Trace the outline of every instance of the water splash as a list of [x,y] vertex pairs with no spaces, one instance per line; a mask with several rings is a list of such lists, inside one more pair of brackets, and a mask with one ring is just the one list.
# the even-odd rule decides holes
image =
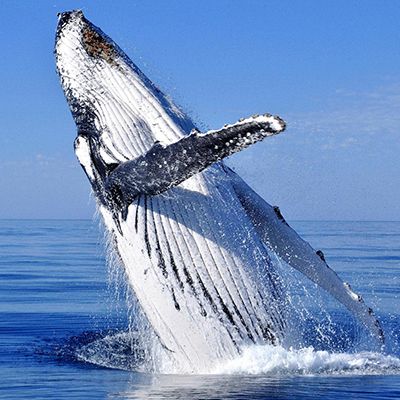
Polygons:
[[[245,348],[241,356],[216,367],[210,365],[210,369],[203,373],[246,374],[329,374],[400,373],[400,359],[394,356],[387,356],[375,351],[378,344],[373,342],[367,331],[358,324],[352,314],[332,299],[315,284],[307,280],[304,276],[272,256],[272,261],[277,270],[277,276],[285,294],[282,300],[285,304],[287,319],[287,327],[286,338],[282,346],[256,346]],[[123,266],[114,250],[114,244],[106,233],[104,239],[106,244],[109,269],[109,289],[117,303],[123,302],[124,306],[117,311],[125,314],[126,326],[124,331],[110,333],[76,348],[75,356],[77,360],[109,368],[161,373],[174,373],[178,371],[162,347],[148,322],[142,313],[134,295],[128,285]],[[110,308],[110,315],[116,312]]]
[[145,367],[146,353],[140,345],[140,341],[130,332],[116,332],[118,333],[108,334],[82,346],[78,346],[75,350],[76,360],[108,368],[115,369],[135,371],[145,371]]
[[[287,349],[281,346],[263,345],[265,346],[252,346],[245,348],[240,356],[202,372],[207,375],[261,375],[273,377],[305,375],[337,376],[348,375],[377,375],[400,374],[400,357],[369,351],[353,352],[335,352],[324,350],[317,350],[311,346],[298,349],[291,348]],[[101,367],[139,372],[168,374],[175,373],[173,366],[158,360],[158,370],[154,371],[154,365],[148,363],[147,355],[138,336],[129,331],[118,331],[114,332],[94,333],[87,332],[79,336],[71,338],[61,345],[57,346],[58,358],[66,359],[76,362],[82,362]]]
[[211,373],[216,374],[247,374],[282,375],[365,375],[373,374],[377,375],[396,374],[400,374],[400,358],[379,353],[373,352],[347,353],[335,353],[319,350],[309,347],[296,350],[294,349],[285,349],[280,346],[256,346],[245,348],[241,356],[235,359],[220,365],[215,368]]

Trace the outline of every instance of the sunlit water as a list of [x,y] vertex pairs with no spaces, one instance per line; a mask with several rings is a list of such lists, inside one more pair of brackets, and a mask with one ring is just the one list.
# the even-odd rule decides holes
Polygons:
[[0,395],[7,399],[63,399],[142,398],[217,399],[221,398],[276,399],[311,398],[338,399],[400,398],[400,348],[398,335],[400,326],[400,222],[296,222],[292,224],[314,247],[323,249],[330,265],[359,292],[378,314],[386,334],[386,347],[382,350],[354,321],[346,312],[310,285],[305,287],[295,272],[288,271],[287,284],[292,306],[298,307],[292,323],[301,334],[293,342],[292,348],[266,346],[246,349],[240,358],[210,369],[209,374],[200,376],[150,374],[146,361],[147,356],[134,329],[134,311],[127,309],[121,277],[115,279],[115,271],[108,273],[103,251],[102,238],[97,225],[91,221],[0,221],[0,312]]

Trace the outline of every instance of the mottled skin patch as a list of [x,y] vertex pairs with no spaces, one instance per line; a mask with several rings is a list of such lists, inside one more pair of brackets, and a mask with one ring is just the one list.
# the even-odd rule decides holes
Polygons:
[[94,58],[100,58],[104,60],[111,65],[118,66],[117,61],[116,62],[118,56],[117,52],[112,44],[105,41],[100,34],[95,31],[88,26],[84,26],[82,33],[82,40],[83,46],[88,55]]

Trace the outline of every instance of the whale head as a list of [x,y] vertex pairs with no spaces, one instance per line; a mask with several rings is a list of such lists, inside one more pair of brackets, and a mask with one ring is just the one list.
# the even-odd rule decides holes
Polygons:
[[117,163],[136,158],[147,151],[156,141],[167,144],[175,141],[194,128],[192,121],[162,93],[140,70],[110,37],[84,17],[82,10],[59,13],[59,21],[57,26],[55,47],[56,65],[63,89],[78,129],[78,135],[86,137],[88,141],[95,140],[104,162]]

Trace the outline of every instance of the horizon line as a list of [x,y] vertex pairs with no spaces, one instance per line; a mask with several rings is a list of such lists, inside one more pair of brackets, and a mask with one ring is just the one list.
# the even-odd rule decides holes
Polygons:
[[[400,220],[375,219],[288,219],[288,221],[295,222],[400,222]],[[91,221],[96,222],[99,218],[95,216],[92,218],[0,218],[0,221]]]

